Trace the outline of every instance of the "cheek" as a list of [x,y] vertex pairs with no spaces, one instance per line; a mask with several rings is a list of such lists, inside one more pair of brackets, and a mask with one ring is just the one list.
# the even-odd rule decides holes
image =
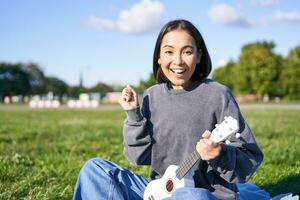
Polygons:
[[161,64],[167,64],[171,62],[171,59],[165,56],[162,56],[160,59]]
[[161,65],[162,72],[165,74],[169,73],[169,68],[165,65]]
[[171,65],[171,62],[167,60],[162,60],[160,66],[163,70],[168,70]]
[[194,67],[196,66],[197,62],[197,58],[195,57],[193,57],[187,60],[187,61],[189,64],[189,66]]

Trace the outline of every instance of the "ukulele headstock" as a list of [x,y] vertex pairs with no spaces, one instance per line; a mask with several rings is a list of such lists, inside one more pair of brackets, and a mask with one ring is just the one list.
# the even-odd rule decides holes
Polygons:
[[230,116],[226,116],[225,118],[224,116],[224,121],[219,124],[214,125],[217,127],[212,131],[210,138],[210,139],[215,142],[219,142],[224,141],[231,135],[238,132],[239,128],[238,121],[234,118]]

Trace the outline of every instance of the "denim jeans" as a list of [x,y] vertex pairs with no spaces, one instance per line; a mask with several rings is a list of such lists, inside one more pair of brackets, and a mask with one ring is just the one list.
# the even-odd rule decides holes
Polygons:
[[[146,186],[149,182],[146,178],[135,174],[111,162],[97,158],[87,161],[81,170],[75,187],[73,198],[75,200],[139,200],[143,200],[143,193]],[[180,200],[184,199],[195,200],[217,200],[208,190],[201,188],[187,188],[180,188],[173,193],[171,198],[167,198],[166,200]],[[238,184],[238,188],[240,188],[241,200],[248,200],[252,199],[263,200],[269,200],[270,196],[263,190],[262,190],[253,184]]]

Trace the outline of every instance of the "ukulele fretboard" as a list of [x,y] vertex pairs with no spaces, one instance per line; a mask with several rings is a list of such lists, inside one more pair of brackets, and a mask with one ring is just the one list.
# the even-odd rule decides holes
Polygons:
[[176,171],[176,176],[180,181],[188,172],[196,163],[200,158],[200,157],[199,153],[195,150],[196,151],[192,152],[188,158],[182,162]]

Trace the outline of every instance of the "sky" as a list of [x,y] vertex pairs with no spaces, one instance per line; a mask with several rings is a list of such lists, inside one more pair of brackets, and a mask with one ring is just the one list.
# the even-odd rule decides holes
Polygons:
[[139,81],[148,79],[152,70],[152,59],[155,42],[161,27],[170,20],[177,19],[186,19],[192,22],[199,30],[204,38],[207,47],[211,57],[214,69],[225,64],[230,60],[237,61],[243,45],[258,41],[272,41],[276,44],[275,53],[286,56],[290,50],[300,44],[300,1],[296,0],[192,0],[185,1],[174,0],[0,0],[0,62],[19,63],[36,63],[42,68],[46,76],[54,76],[61,79],[70,85],[78,85],[81,73],[85,87],[91,87],[100,82],[122,85],[126,84],[137,85]]

